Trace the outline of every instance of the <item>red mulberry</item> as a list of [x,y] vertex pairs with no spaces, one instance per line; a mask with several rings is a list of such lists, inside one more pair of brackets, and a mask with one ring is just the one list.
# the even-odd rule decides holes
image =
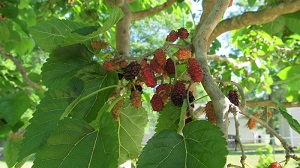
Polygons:
[[178,36],[177,32],[173,30],[169,33],[169,34],[166,39],[167,42],[173,42],[177,40]]
[[151,107],[152,105],[153,110],[157,111],[161,111],[164,105],[163,101],[161,96],[157,94],[154,94],[150,102],[151,102]]
[[166,55],[162,49],[159,49],[155,51],[154,54],[154,59],[157,63],[159,65],[163,67],[165,65],[166,59]]
[[186,39],[189,35],[188,31],[186,31],[188,30],[184,28],[180,28],[179,30],[178,28],[177,35],[182,39]]
[[190,58],[188,61],[188,72],[194,82],[201,82],[203,78],[203,74],[200,66],[198,61],[194,58]]
[[168,58],[166,62],[165,69],[166,70],[168,74],[172,75],[175,74],[175,65],[174,61],[170,58]]
[[163,69],[153,58],[150,62],[150,66],[154,71],[155,72],[159,74],[161,74],[163,71]]
[[155,87],[157,84],[157,80],[155,76],[154,71],[148,66],[142,69],[142,76],[144,81],[146,85],[146,86],[151,87]]

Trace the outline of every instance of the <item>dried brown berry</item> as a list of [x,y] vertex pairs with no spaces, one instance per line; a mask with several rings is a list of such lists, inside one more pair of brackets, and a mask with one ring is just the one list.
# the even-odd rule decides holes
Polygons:
[[237,106],[239,106],[239,102],[238,95],[237,91],[231,90],[230,90],[228,94],[228,98],[230,101],[232,103]]
[[206,119],[207,117],[208,121],[211,121],[215,126],[216,124],[216,116],[212,101],[209,101],[206,105],[205,109],[206,115]]
[[114,107],[113,107],[111,112],[113,117],[115,121],[119,120],[119,116],[121,112],[124,102],[124,98],[122,98],[122,99],[118,101]]
[[141,92],[137,90],[135,90],[131,92],[131,96],[130,97],[132,106],[136,107],[137,108],[138,108],[142,106],[142,103]]
[[108,43],[103,41],[92,41],[91,43],[91,47],[95,49],[104,49],[108,47]]

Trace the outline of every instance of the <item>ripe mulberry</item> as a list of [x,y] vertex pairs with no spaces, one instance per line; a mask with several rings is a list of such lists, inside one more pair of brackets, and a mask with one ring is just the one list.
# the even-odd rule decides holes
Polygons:
[[161,111],[163,109],[164,105],[163,101],[161,96],[157,94],[154,94],[150,102],[151,102],[151,105],[154,111]]
[[175,104],[173,105],[180,106],[183,104],[183,100],[186,96],[186,92],[185,85],[182,81],[177,81],[173,88],[172,92],[171,93],[171,101]]
[[137,108],[141,107],[142,105],[141,92],[137,90],[135,90],[131,92],[131,96],[130,97],[132,106],[136,107]]
[[162,68],[165,64],[166,60],[166,55],[162,49],[157,49],[154,53],[154,59],[158,65],[160,65]]
[[203,78],[203,74],[200,66],[198,61],[194,58],[190,58],[188,61],[188,72],[194,82],[201,82]]
[[267,167],[270,168],[282,168],[282,167],[278,162],[274,162],[272,163]]
[[131,62],[126,68],[123,68],[123,72],[124,72],[123,74],[125,79],[127,80],[131,80],[135,78],[140,72],[141,68],[140,64],[139,64],[135,62]]
[[161,96],[166,95],[170,96],[170,94],[172,90],[172,85],[170,84],[160,84],[156,89],[156,93],[160,95]]
[[157,80],[155,76],[154,71],[148,66],[142,69],[142,76],[144,81],[146,85],[146,86],[151,87],[155,87],[157,84]]
[[167,42],[173,42],[177,40],[178,36],[177,32],[173,30],[169,33],[169,34],[166,39]]
[[112,62],[113,61],[104,61],[103,66],[107,71],[114,71],[119,69],[120,67]]
[[230,90],[228,94],[228,98],[230,101],[232,103],[237,106],[239,106],[239,102],[238,95],[237,91],[231,90]]
[[111,112],[113,117],[115,121],[119,120],[119,116],[121,112],[124,102],[124,98],[120,100],[119,100],[112,109],[112,111]]
[[147,59],[142,59],[144,60],[141,60],[140,64],[143,69],[145,67],[148,66]]
[[153,58],[150,62],[150,66],[153,70],[155,72],[159,74],[161,74],[163,71],[163,69]]
[[177,35],[182,39],[186,39],[189,35],[188,31],[186,31],[188,30],[184,28],[180,28],[179,30],[178,28]]
[[191,52],[189,49],[179,49],[175,54],[175,55],[178,59],[179,61],[184,60],[191,58],[192,53]]
[[206,105],[205,109],[206,115],[206,119],[207,117],[208,121],[211,121],[215,126],[216,124],[216,116],[212,101],[209,101]]
[[168,58],[166,62],[165,69],[169,75],[171,75],[175,74],[175,65],[174,61],[170,58]]

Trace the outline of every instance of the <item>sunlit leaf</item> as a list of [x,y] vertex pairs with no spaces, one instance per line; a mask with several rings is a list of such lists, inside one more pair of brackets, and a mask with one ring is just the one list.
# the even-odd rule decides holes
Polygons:
[[294,130],[300,134],[300,126],[299,122],[295,119],[289,114],[284,106],[279,101],[275,101],[277,104],[277,108],[281,114],[287,121],[292,129]]
[[30,31],[36,43],[42,48],[48,51],[51,51],[64,41],[64,40],[68,34],[69,34],[73,31],[82,27],[86,26],[86,25],[72,21],[68,20],[51,19],[46,21],[45,21],[38,24],[37,25],[30,28]]
[[120,114],[120,118],[118,123],[119,127],[118,130],[120,142],[119,140],[119,164],[121,164],[128,160],[132,159],[137,158],[140,152],[142,144],[142,140],[144,136],[144,129],[148,121],[148,117],[147,113],[144,109],[143,107],[137,108],[133,107],[131,104],[129,99],[126,99],[121,113]]
[[112,11],[109,16],[110,16],[108,20],[100,27],[96,30],[95,29],[82,31],[85,34],[79,34],[79,32],[78,31],[70,34],[65,38],[63,45],[67,45],[84,42],[85,41],[93,38],[103,33],[108,30],[118,22],[124,15],[121,9],[117,7],[114,7]]

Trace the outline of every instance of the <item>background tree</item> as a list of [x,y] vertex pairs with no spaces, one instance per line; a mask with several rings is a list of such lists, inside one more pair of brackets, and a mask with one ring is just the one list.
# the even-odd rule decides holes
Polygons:
[[[163,3],[155,1],[114,0],[98,1],[39,1],[15,0],[13,1],[1,1],[0,41],[1,65],[0,102],[1,132],[1,138],[8,138],[6,150],[11,152],[11,145],[19,151],[18,155],[13,155],[7,160],[8,166],[19,165],[35,153],[34,167],[116,167],[127,160],[138,159],[138,167],[168,167],[176,165],[180,167],[221,167],[225,166],[227,153],[226,143],[229,112],[242,114],[264,126],[281,141],[286,151],[287,160],[292,157],[289,152],[287,142],[262,120],[246,112],[246,107],[262,107],[277,108],[295,130],[299,132],[299,123],[288,114],[284,107],[299,107],[299,39],[299,20],[300,0],[266,1],[235,1],[240,7],[251,11],[231,14],[228,19],[223,17],[230,0],[194,1],[202,10],[201,15],[193,14],[188,18],[191,11],[191,2],[169,0]],[[193,121],[200,109],[193,110],[190,104],[203,100],[200,94],[205,91],[211,100],[218,128],[208,121],[195,121],[185,124],[186,116]],[[145,147],[140,155],[140,146],[148,117],[145,109],[151,105],[155,111],[160,111],[155,135]],[[231,30],[230,42],[235,49],[228,55],[215,55],[221,44],[215,37]],[[175,62],[175,75],[157,72],[165,63],[160,61],[165,55]],[[161,84],[172,84],[173,89],[164,88],[153,95],[147,88],[153,88]],[[231,97],[227,98],[229,90],[238,90],[240,103]],[[199,60],[191,64],[192,57],[185,60],[178,50],[182,50],[189,55]],[[269,101],[268,96],[280,92],[285,96],[277,96]],[[188,65],[196,68],[200,62],[201,71],[185,67]],[[27,127],[21,143],[22,131],[17,130]],[[241,162],[245,167],[245,157],[243,153]],[[201,81],[203,88],[194,84]],[[192,74],[204,75],[201,79]],[[141,63],[146,59],[149,66]],[[154,61],[160,62],[159,66],[154,65]],[[179,29],[184,24],[186,29]],[[144,103],[141,108],[141,97]],[[150,81],[154,74],[156,78]]]

